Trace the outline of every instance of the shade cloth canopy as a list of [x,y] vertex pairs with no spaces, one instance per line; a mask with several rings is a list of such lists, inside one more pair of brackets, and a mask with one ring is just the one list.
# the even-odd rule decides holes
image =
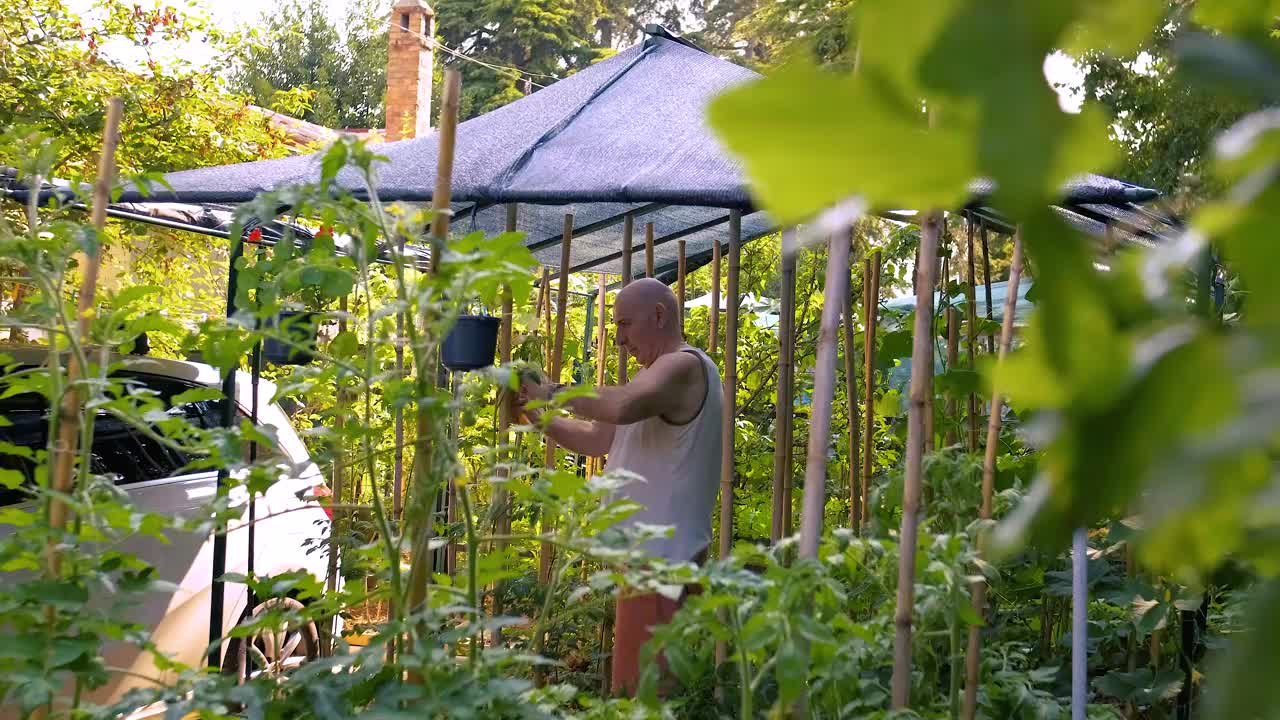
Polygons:
[[[754,208],[745,174],[707,125],[706,108],[716,95],[759,74],[704,52],[658,26],[648,26],[645,41],[521,99],[458,125],[453,185],[454,228],[495,233],[505,229],[504,203],[519,203],[518,229],[527,233],[526,243],[544,266],[558,267],[564,213],[575,215],[570,271],[622,272],[622,221],[628,213],[635,218],[633,253],[644,257],[644,224],[654,223],[656,275],[668,281],[675,273],[678,240],[685,239],[690,271],[710,260],[713,242],[726,243],[730,208],[742,211],[742,242],[774,231],[775,222]],[[319,180],[322,152],[308,155],[176,172],[164,177],[168,188],[127,189],[120,202],[236,203],[248,201],[261,192]],[[375,147],[388,160],[377,167],[376,190],[381,201],[429,202],[435,183],[438,137],[434,134]],[[1063,206],[1074,210],[1087,203],[1131,211],[1130,205],[1157,196],[1155,191],[1100,176],[1085,176],[1065,186]],[[360,198],[368,195],[357,172],[348,168],[339,173],[339,184]],[[1097,233],[1099,217],[1092,213],[1093,224],[1069,217],[1079,228]],[[975,199],[989,194],[990,184],[974,182]],[[634,276],[644,273],[643,262],[632,262]]]

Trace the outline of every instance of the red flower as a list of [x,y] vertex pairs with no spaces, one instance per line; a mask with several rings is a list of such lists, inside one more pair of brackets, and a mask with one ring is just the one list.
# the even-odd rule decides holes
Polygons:
[[321,226],[316,235],[317,238],[326,237],[332,237],[332,229],[328,226]]
[[254,228],[250,233],[248,238],[250,242],[257,243],[261,241],[262,237],[262,232],[259,228]]

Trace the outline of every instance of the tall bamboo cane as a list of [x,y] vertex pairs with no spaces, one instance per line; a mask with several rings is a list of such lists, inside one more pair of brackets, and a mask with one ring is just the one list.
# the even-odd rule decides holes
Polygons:
[[790,477],[790,469],[787,465],[789,428],[794,419],[792,397],[791,369],[792,357],[791,349],[794,319],[794,299],[796,276],[796,255],[784,240],[781,255],[781,273],[780,310],[778,334],[779,347],[778,358],[778,384],[775,414],[773,486],[770,541],[775,544],[784,533],[785,503],[787,499],[786,485]]
[[707,348],[707,352],[713,356],[717,353],[719,338],[720,287],[721,283],[721,244],[717,241],[712,243],[711,282],[711,303],[709,319],[709,336]]
[[679,324],[682,337],[684,333],[686,295],[686,276],[687,272],[686,251],[686,241],[682,239],[678,241],[678,274],[677,279],[679,311]]
[[650,222],[645,225],[645,265],[646,277],[650,278],[654,277],[654,223]]
[[[980,518],[986,520],[992,517],[995,472],[999,446],[1003,398],[997,387],[992,397],[990,415],[988,421],[984,464]],[[1020,236],[1015,235],[1012,261],[1001,329],[998,362],[1003,364],[1007,356],[1012,338],[1022,261],[1022,246]],[[977,688],[979,680],[981,643],[980,628],[976,626],[969,629],[966,662],[966,680],[963,715],[966,720],[975,718],[977,702]],[[982,580],[972,584],[973,606],[979,617],[985,617],[986,597],[986,584]]]
[[[991,269],[988,241],[988,230],[985,220],[980,220],[980,239],[983,257],[983,275],[985,288],[986,314],[989,326],[994,323]],[[994,332],[988,329],[987,338],[988,353],[995,353],[996,349]]]
[[[966,250],[967,266],[966,289],[967,321],[967,351],[968,367],[971,371],[976,370],[977,339],[974,240],[974,229],[971,216],[966,214]],[[978,405],[976,393],[970,392],[968,400],[968,451],[976,452],[978,445]]]
[[[79,385],[87,369],[81,365],[79,354],[74,352],[69,357],[66,388],[62,396],[59,412],[58,427],[50,485],[53,494],[49,506],[49,522],[53,534],[46,546],[47,573],[51,579],[59,578],[62,568],[62,555],[58,549],[57,537],[66,529],[70,510],[62,498],[74,491],[74,466],[80,450],[81,420],[85,396]],[[79,341],[83,342],[88,337],[96,299],[96,288],[101,260],[101,235],[105,228],[106,215],[116,172],[115,154],[119,143],[123,101],[118,96],[107,100],[107,111],[97,176],[93,188],[91,214],[91,223],[98,238],[89,245],[77,304],[76,331]],[[53,617],[53,606],[46,606],[46,616]],[[33,184],[31,192],[40,193],[39,184]]]
[[843,298],[848,292],[848,273],[850,243],[843,237],[834,235],[829,240],[824,297],[815,362],[814,388],[808,440],[799,554],[800,558],[816,558],[824,520],[826,464],[830,439],[831,409],[834,396],[836,352]]
[[[623,252],[621,260],[622,271],[621,286],[625,288],[632,281],[632,266],[634,219],[630,213],[624,217],[623,243]],[[628,355],[625,349],[619,346],[618,351],[618,385],[625,385],[628,381]]]
[[867,522],[869,515],[869,488],[873,467],[875,408],[874,404],[875,396],[875,365],[876,335],[878,327],[879,293],[881,263],[880,250],[875,250],[864,263],[864,277],[870,277],[869,286],[864,296],[865,301],[864,316],[865,320],[864,341],[864,400],[865,408],[863,432],[862,472],[861,479],[862,523]]
[[930,410],[934,348],[933,323],[933,295],[941,221],[941,212],[929,210],[922,219],[919,259],[916,269],[918,289],[914,329],[904,487],[899,553],[899,569],[895,621],[894,664],[892,678],[892,708],[900,709],[908,708],[912,667],[912,627],[914,596],[914,573],[926,437],[925,413]]
[[[415,531],[411,553],[408,610],[414,612],[421,610],[426,600],[434,562],[430,547],[434,532],[431,513],[433,502],[427,495],[430,473],[434,463],[431,454],[432,429],[430,415],[421,399],[436,389],[435,357],[420,357],[421,348],[415,348],[415,366],[419,404],[416,416],[413,486],[410,493],[418,495],[419,510],[427,510],[423,517],[417,519],[419,526]],[[438,136],[437,176],[432,198],[433,218],[431,233],[431,273],[437,273],[447,239],[451,216],[449,210],[461,80],[457,70],[446,70],[444,77]],[[411,674],[412,681],[421,682],[421,676]]]
[[[860,422],[858,406],[856,354],[854,346],[855,336],[855,316],[852,293],[853,285],[852,272],[848,272],[848,286],[842,297],[843,339],[847,411],[848,457],[849,525],[857,534],[861,532],[861,493],[859,477],[861,471],[860,452]],[[850,237],[851,246],[858,241],[856,227]],[[862,286],[867,287],[867,279],[864,275]],[[849,262],[850,270],[854,268],[853,262]]]
[[[564,218],[556,303],[556,322],[553,348],[550,361],[550,374],[548,382],[558,383],[562,374],[568,292],[568,277],[571,264],[571,246],[574,218],[573,214],[565,214]],[[539,578],[541,583],[545,584],[550,582],[554,559],[554,544],[544,541],[541,546],[539,558]],[[554,468],[556,463],[556,443],[546,435],[544,463],[545,468]],[[542,530],[544,534],[554,528],[555,518],[544,516],[542,520]]]
[[730,212],[729,233],[729,252],[726,297],[725,367],[720,504],[720,558],[727,558],[732,547],[733,517],[734,446],[736,437],[737,345],[740,300],[739,293],[741,213],[738,209]]

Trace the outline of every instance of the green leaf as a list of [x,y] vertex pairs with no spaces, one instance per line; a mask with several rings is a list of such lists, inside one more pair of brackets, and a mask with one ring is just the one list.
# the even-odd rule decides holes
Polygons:
[[185,390],[175,395],[171,398],[171,404],[175,406],[204,401],[219,400],[223,398],[223,394],[219,389],[206,387],[197,387]]
[[1144,706],[1149,706],[1177,696],[1182,684],[1182,675],[1178,671],[1170,670],[1154,672],[1147,667],[1133,672],[1113,671],[1094,681],[1095,687],[1101,692],[1114,698]]
[[849,196],[860,195],[873,207],[954,207],[963,203],[977,168],[973,165],[974,152],[961,129],[929,129],[918,101],[870,74],[857,78],[821,71],[811,65],[798,63],[783,68],[771,76],[733,89],[715,99],[709,107],[710,122],[733,153],[742,159],[751,179],[753,195],[782,223],[799,222]]
[[10,489],[15,489],[21,486],[25,481],[25,475],[19,471],[11,469],[0,469],[0,486]]
[[1167,5],[1163,0],[1079,0],[1076,4],[1079,16],[1069,39],[1064,48],[1069,54],[1079,55],[1091,50],[1103,50],[1118,56],[1128,55],[1138,49],[1142,42],[1149,38],[1155,25],[1162,17]]
[[1213,0],[1209,2],[1198,2],[1194,4],[1193,20],[1198,24],[1229,32],[1242,32],[1257,28],[1270,28],[1274,23],[1276,17],[1280,15],[1280,0]]
[[1275,652],[1276,644],[1280,639],[1280,580],[1272,579],[1254,589],[1247,614],[1247,631],[1233,634],[1231,638],[1230,650],[1221,656],[1207,674],[1217,680],[1209,689],[1207,704],[1209,720],[1228,720],[1269,717],[1280,704],[1280,684],[1275,681],[1280,675],[1280,653]]
[[787,639],[777,648],[775,674],[779,689],[779,703],[784,706],[788,706],[797,699],[804,690],[807,673],[807,659],[802,647],[792,639]]

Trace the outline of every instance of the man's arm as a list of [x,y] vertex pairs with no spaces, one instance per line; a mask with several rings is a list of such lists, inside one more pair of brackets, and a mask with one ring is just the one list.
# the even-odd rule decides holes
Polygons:
[[698,394],[690,392],[696,382],[701,382],[700,359],[688,352],[675,352],[663,356],[624,386],[594,387],[594,395],[574,398],[565,402],[565,407],[577,416],[613,426],[633,423],[656,416],[670,417],[684,415],[691,407],[690,399]]
[[[595,457],[607,455],[614,437],[615,425],[599,422],[590,422],[561,416],[552,418],[544,433],[559,445],[579,454]],[[529,417],[530,422],[537,422],[534,417]]]

